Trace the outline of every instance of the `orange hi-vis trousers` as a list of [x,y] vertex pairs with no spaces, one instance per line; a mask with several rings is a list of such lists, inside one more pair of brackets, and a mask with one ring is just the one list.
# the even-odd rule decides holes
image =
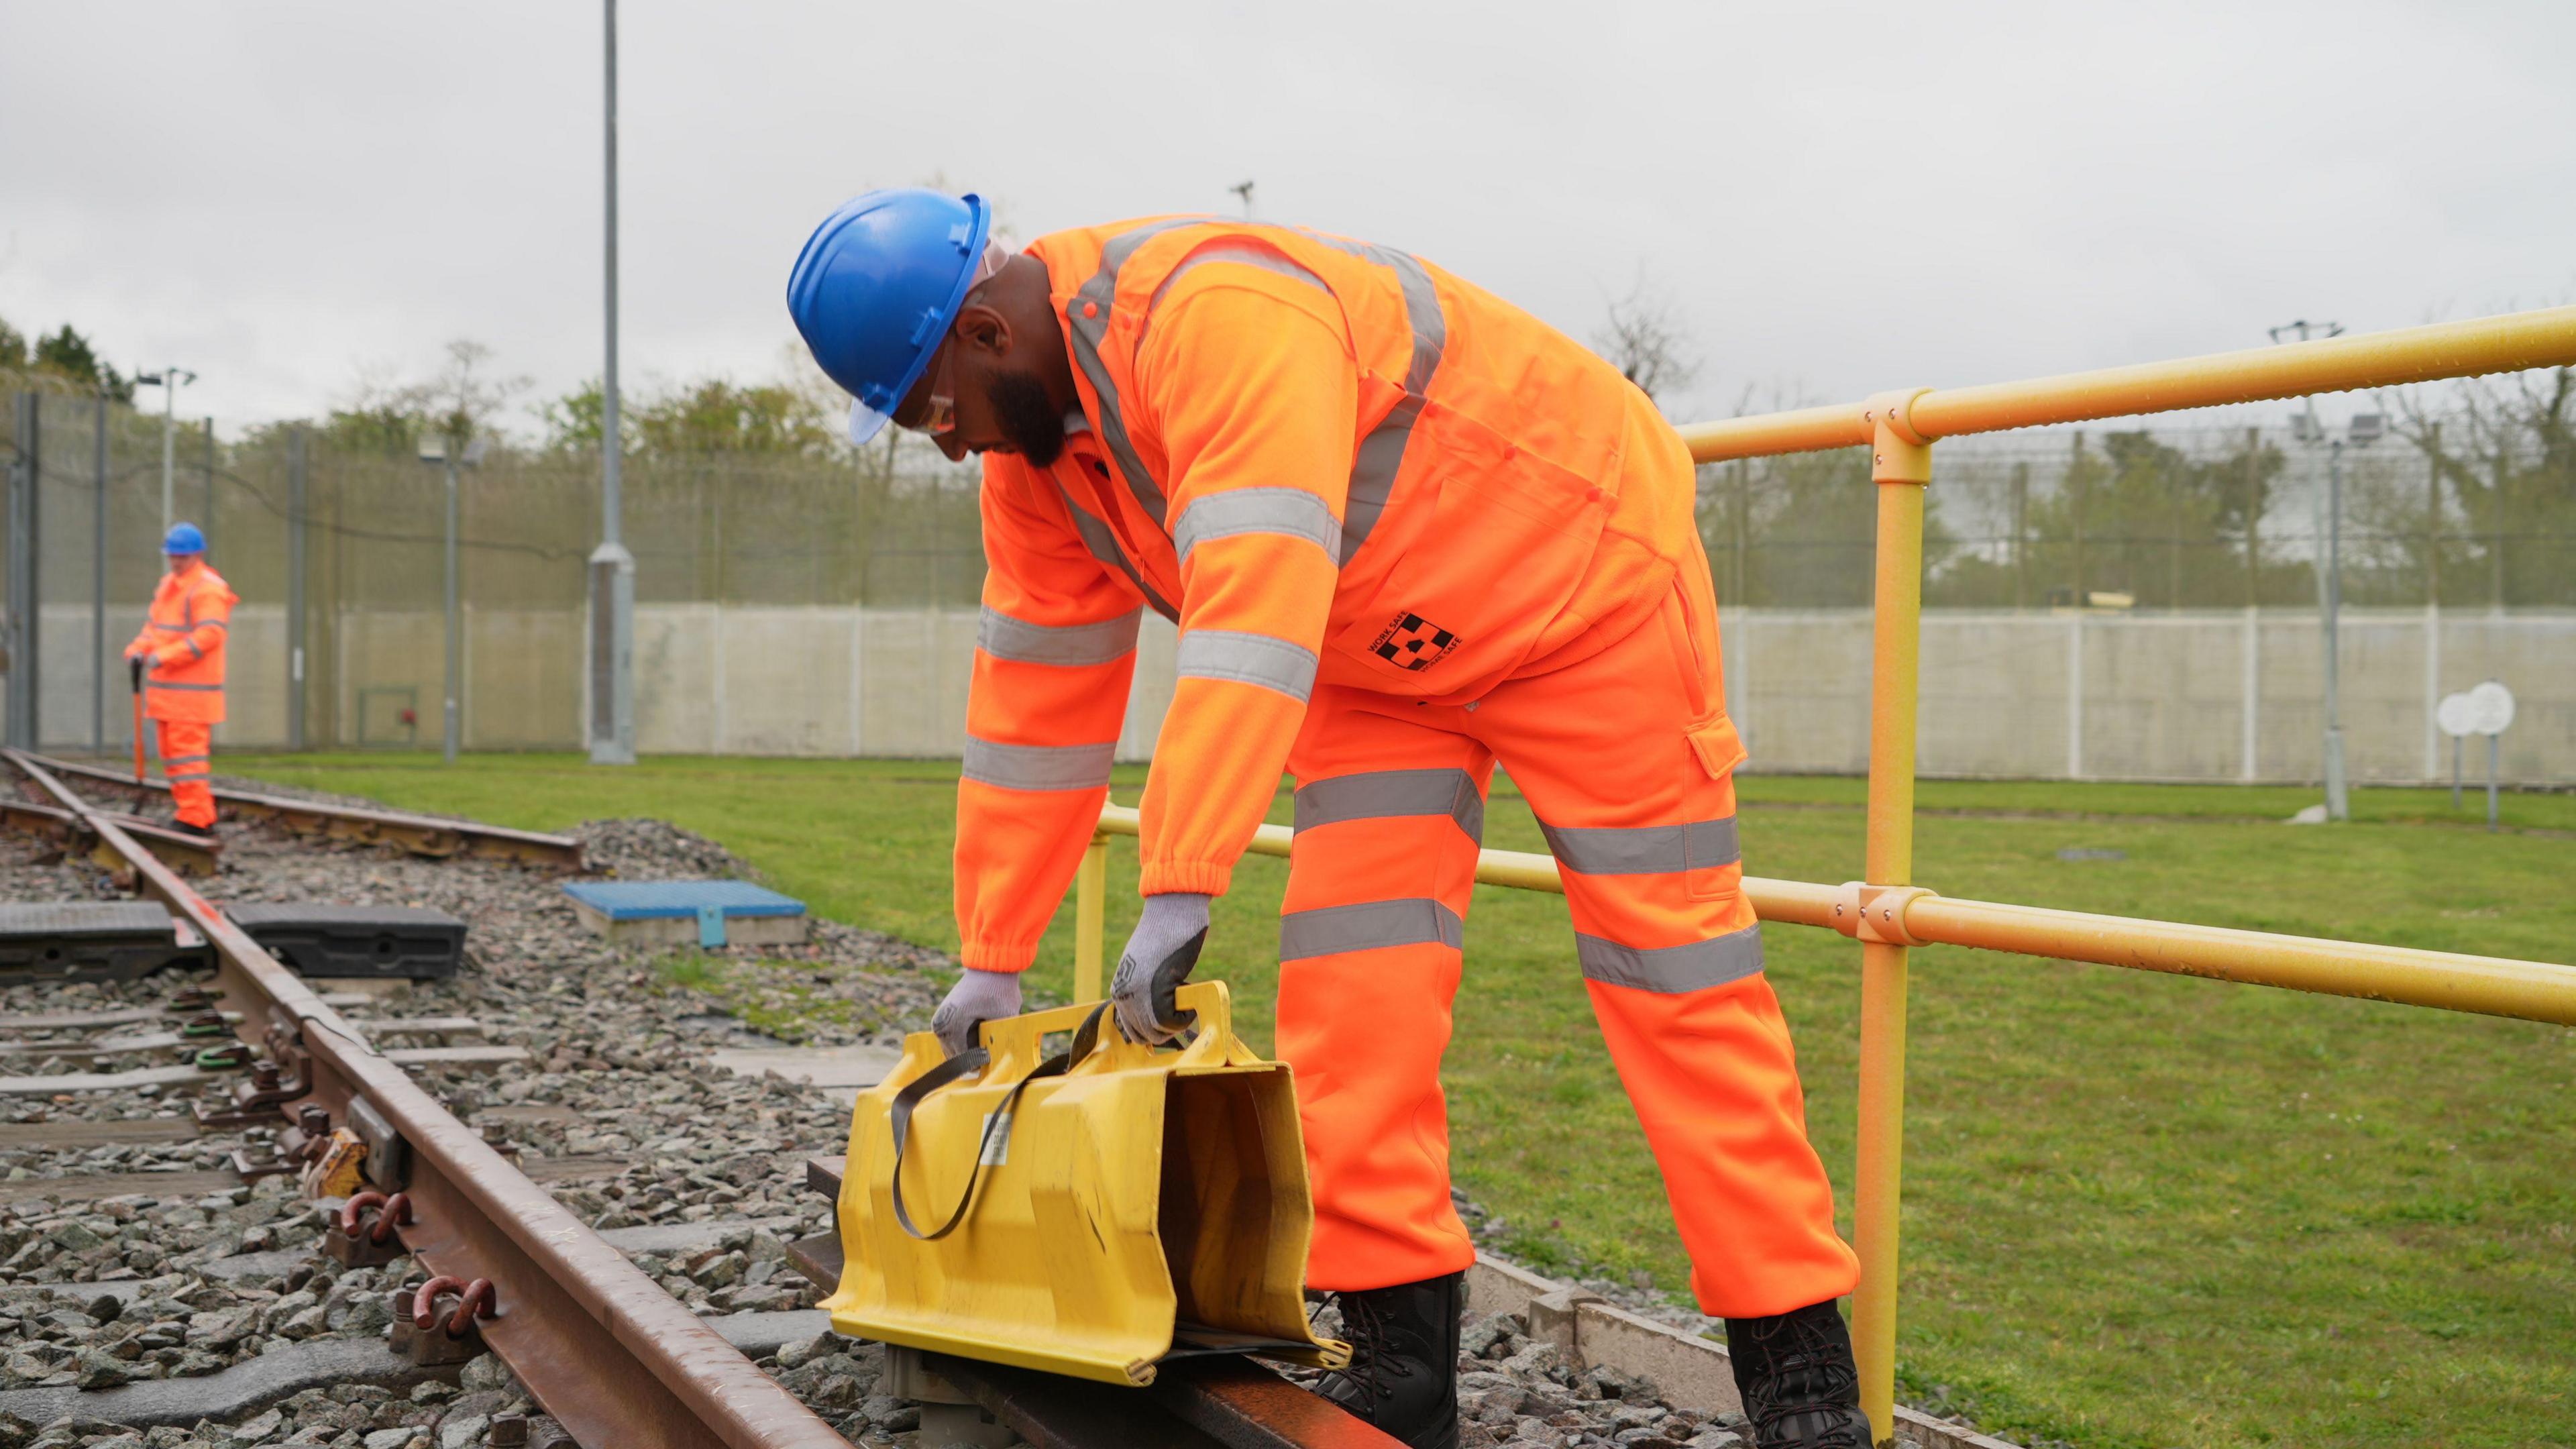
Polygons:
[[210,785],[211,761],[211,725],[201,721],[162,718],[154,720],[163,775],[171,788],[178,821],[211,828],[218,818]]
[[1771,1315],[1840,1296],[1855,1287],[1858,1261],[1835,1231],[1828,1178],[1807,1139],[1789,1032],[1763,972],[1759,925],[1741,892],[1731,771],[1743,754],[1725,714],[1707,565],[1685,566],[1660,614],[1596,654],[1553,672],[1508,680],[1469,705],[1439,705],[1343,686],[1318,686],[1289,761],[1296,783],[1291,874],[1283,907],[1277,1047],[1295,1069],[1316,1212],[1308,1285],[1346,1291],[1415,1281],[1467,1268],[1475,1251],[1452,1206],[1440,1059],[1448,1040],[1488,783],[1498,758],[1540,819],[1563,874],[1581,971],[1601,1030],[1662,1171],[1702,1311],[1731,1318]]

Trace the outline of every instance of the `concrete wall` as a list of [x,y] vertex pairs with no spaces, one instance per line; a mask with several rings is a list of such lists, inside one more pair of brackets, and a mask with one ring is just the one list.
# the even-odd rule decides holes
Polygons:
[[[1938,612],[1925,615],[1920,756],[1925,775],[2216,781],[2315,779],[2319,772],[2321,660],[2315,614],[2289,610],[2128,615]],[[649,753],[934,757],[959,753],[977,615],[971,610],[645,605],[637,610],[638,747]],[[2344,729],[2354,779],[2389,782],[2448,778],[2450,741],[2433,734],[2430,709],[2442,694],[2499,677],[2520,697],[2518,720],[2502,741],[2502,776],[2523,785],[2576,783],[2576,615],[2346,611],[2341,642]],[[1739,610],[1723,618],[1728,697],[1759,771],[1857,773],[1866,767],[1871,620],[1865,611]],[[466,610],[464,744],[473,749],[577,748],[581,743],[586,633],[576,612]],[[337,730],[318,701],[307,720],[316,747],[439,740],[442,625],[437,613],[351,612],[317,633],[312,648],[332,651]],[[216,734],[219,747],[279,746],[285,740],[286,628],[280,608],[246,604],[233,622],[229,721]],[[44,732],[52,745],[88,743],[90,615],[65,605],[46,610]],[[1174,630],[1149,617],[1119,756],[1147,759],[1172,693]],[[113,657],[140,623],[139,609],[110,613],[106,744],[121,750],[127,741],[125,684]],[[2483,742],[2472,742],[2469,773],[2483,775]],[[416,713],[408,731],[394,717],[405,703]],[[372,738],[360,737],[362,694]]]

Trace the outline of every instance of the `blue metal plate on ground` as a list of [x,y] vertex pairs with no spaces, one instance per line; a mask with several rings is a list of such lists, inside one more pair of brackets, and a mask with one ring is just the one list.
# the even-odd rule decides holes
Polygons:
[[727,880],[651,882],[579,882],[565,884],[564,892],[615,921],[662,919],[705,919],[711,911],[721,918],[783,917],[804,915],[807,909],[801,901],[747,882]]

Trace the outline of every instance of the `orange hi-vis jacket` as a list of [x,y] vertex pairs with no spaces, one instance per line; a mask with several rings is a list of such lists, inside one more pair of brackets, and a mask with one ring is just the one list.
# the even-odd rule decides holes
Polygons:
[[225,719],[223,687],[229,615],[238,598],[212,566],[202,563],[184,572],[166,571],[156,588],[146,623],[125,652],[150,659],[145,681],[146,713],[152,719],[212,724]]
[[1448,705],[1471,701],[1503,680],[1574,664],[1653,616],[1696,543],[1686,449],[1643,394],[1591,352],[1510,304],[1403,252],[1295,229],[1199,218],[1163,218],[1050,234],[1027,248],[1047,267],[1077,377],[1082,412],[1053,466],[988,453],[981,502],[989,568],[970,695],[956,862],[964,965],[993,971],[1025,968],[1093,829],[1123,718],[1142,607],[1178,622],[1178,681],[1143,804],[1143,892],[1220,893],[1271,801],[1311,692],[1320,680]]

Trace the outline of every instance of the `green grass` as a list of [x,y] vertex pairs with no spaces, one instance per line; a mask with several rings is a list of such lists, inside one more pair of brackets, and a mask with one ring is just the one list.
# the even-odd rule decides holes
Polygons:
[[[2095,1445],[2576,1445],[2576,1031],[1965,950],[1925,949],[1913,969],[1900,1356],[1905,1393],[1964,1406],[1997,1432]],[[2455,816],[2443,791],[2358,791],[2350,826],[2296,829],[2275,823],[2315,797],[2297,789],[1933,782],[1922,787],[1917,856],[1923,883],[1955,895],[2568,962],[2576,923],[2565,889],[2576,797],[2508,796],[2505,834],[2487,834],[2476,799]],[[664,759],[603,771],[563,756],[479,756],[452,770],[414,756],[228,757],[221,768],[541,829],[606,815],[658,815],[721,840],[826,915],[953,947],[947,896],[953,763]],[[1587,1014],[1558,897],[1480,888],[1448,1072],[1462,1185],[1512,1224],[1516,1250],[1546,1266],[1685,1280],[1658,1179]],[[1814,1134],[1849,1214],[1857,1008],[1856,948],[1822,931],[1768,929],[1772,978],[1797,1033]],[[1828,881],[1853,877],[1861,851],[1860,781],[1756,776],[1742,781],[1744,849],[1757,874]],[[1267,1047],[1282,862],[1249,859],[1220,908],[1204,973],[1232,979],[1247,1035]],[[1544,849],[1526,810],[1497,792],[1488,845]],[[1046,941],[1034,985],[1063,992],[1071,958],[1069,904]],[[1113,848],[1112,948],[1133,918],[1134,849]],[[2061,861],[2060,848],[2119,849],[2125,860]]]

